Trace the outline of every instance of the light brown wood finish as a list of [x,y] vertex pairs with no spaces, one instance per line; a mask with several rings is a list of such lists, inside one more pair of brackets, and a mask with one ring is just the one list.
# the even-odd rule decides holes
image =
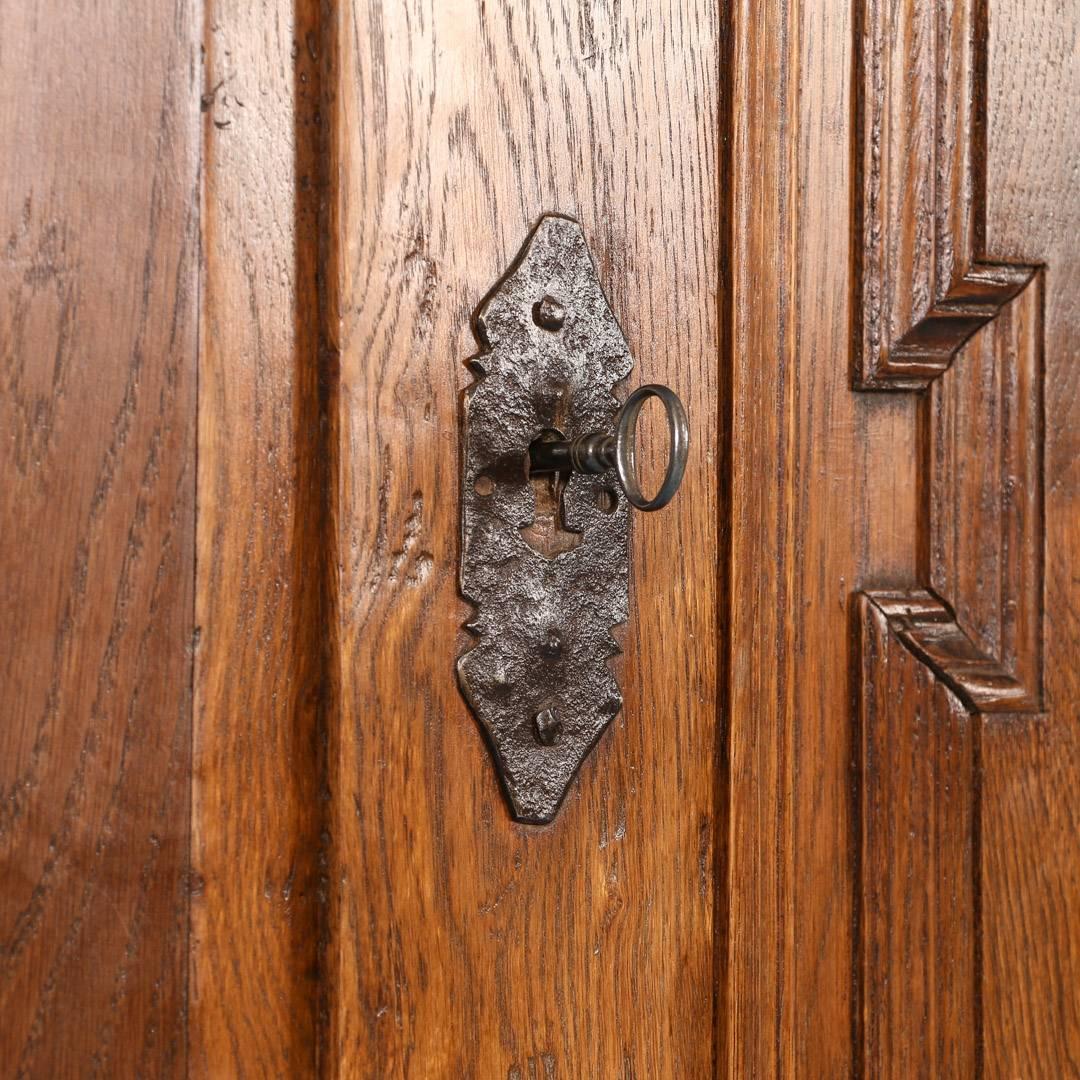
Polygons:
[[1042,276],[1035,268],[990,260],[985,247],[987,9],[977,2],[864,4],[857,57],[856,160],[861,166],[855,197],[856,251],[857,387],[918,391],[918,573],[903,589],[870,587],[861,602],[860,716],[857,755],[860,962],[857,973],[862,1068],[871,1075],[972,1075],[981,1070],[983,1039],[981,804],[981,714],[1010,714],[1018,731],[1042,705],[1043,377]]
[[[987,265],[986,253],[1031,263],[1045,256],[1029,243],[986,241],[983,186],[996,184],[983,154],[986,7],[914,3],[857,5],[854,14],[817,2],[738,10],[735,19],[731,241],[736,276],[731,297],[733,348],[729,896],[726,1068],[730,1075],[967,1074],[974,1070],[1067,1072],[1075,1055],[1075,1006],[1067,1000],[1078,935],[1069,903],[1049,912],[1044,901],[1075,883],[1075,799],[1056,786],[1048,804],[1033,764],[1049,752],[1049,724],[1070,731],[1078,708],[1067,656],[1076,649],[1075,626],[1062,626],[1060,653],[1047,655],[1048,691],[1057,678],[1061,696],[1045,722],[1030,714],[1042,701],[1042,279],[1029,268]],[[1070,381],[1048,370],[1045,402],[1049,430],[1076,412]],[[1000,721],[966,720],[962,702],[924,683],[935,671],[967,696],[969,709],[1014,710]],[[1053,873],[1033,864],[1036,824],[1053,834],[1058,860]],[[1047,577],[1047,609],[1075,610],[1074,583]],[[1040,942],[1030,962],[1015,938],[1030,923],[1055,944],[1058,967]],[[1019,1024],[1007,1014],[1009,993],[1045,1001]],[[879,599],[864,609],[860,670],[853,599],[864,588]],[[850,362],[854,385],[921,391],[919,395],[854,393],[845,385]],[[1071,736],[1059,735],[1061,779],[1070,776]],[[978,936],[989,911],[1003,925],[988,942]],[[1076,449],[1064,434],[1059,470],[1071,468]],[[1056,527],[1060,550],[1076,520],[1066,513]],[[899,623],[883,619],[897,591],[903,599]],[[1019,92],[1001,106],[1018,128]],[[984,968],[979,949],[990,947],[999,954]],[[920,595],[931,603],[910,626]],[[919,592],[932,586],[951,608]],[[835,212],[845,194],[854,213]],[[1060,116],[1042,130],[1062,133]],[[979,756],[983,731],[992,751]],[[1051,543],[1055,509],[1048,495]]]
[[915,468],[913,403],[900,397],[854,395],[850,383],[852,229],[844,201],[853,192],[851,70],[855,29],[848,6],[815,1],[738,6],[733,13],[730,263],[734,277],[727,300],[731,325],[731,488],[728,851],[727,981],[719,1017],[724,1031],[723,1076],[843,1076],[855,1071],[855,886],[850,599],[863,580],[902,581],[914,571]]
[[272,0],[254,5],[215,0],[207,8],[203,94],[203,266],[199,400],[197,626],[192,851],[192,934],[190,964],[191,1076],[314,1075],[318,985],[321,724],[327,632],[322,615],[325,567],[323,431],[320,426],[319,303],[316,287],[321,176],[319,114],[320,74],[318,4]]
[[189,4],[158,5],[135,17],[121,5],[0,4],[0,155],[5,163],[0,198],[0,472],[0,1070],[7,1076],[183,1076],[185,1069],[185,984],[194,500],[195,390],[198,216],[198,27]]
[[[0,327],[2,470],[0,725],[0,1070],[32,1075],[633,1076],[1071,1076],[1080,1060],[1080,664],[1080,403],[1080,206],[1075,193],[1079,14],[1060,0],[779,0],[653,4],[273,0],[212,0],[201,26],[189,7],[135,18],[118,8],[2,8],[0,127],[5,139]],[[454,681],[468,608],[457,596],[460,391],[468,383],[469,315],[544,210],[579,217],[638,366],[630,382],[668,381],[685,397],[695,425],[690,473],[671,509],[634,522],[633,614],[616,667],[627,699],[551,828],[511,824],[487,751]]]
[[[712,1068],[713,894],[717,742],[717,513],[718,13],[711,2],[682,2],[660,17],[646,3],[588,9],[576,4],[372,4],[343,7],[334,130],[340,213],[341,381],[337,523],[340,565],[341,701],[330,745],[332,828],[327,1069],[332,1075],[513,1077],[707,1075]],[[476,351],[469,316],[545,210],[581,219],[606,290],[638,364],[630,382],[667,381],[686,399],[694,425],[692,460],[681,492],[667,512],[634,521],[633,610],[618,671],[627,701],[549,828],[512,824],[481,736],[458,691],[453,670],[468,609],[458,598],[459,393],[469,378],[462,361]]]
[[982,1048],[981,825],[982,715],[1007,716],[1017,732],[1032,724],[1041,700],[1042,556],[1042,276],[1035,276],[961,351],[920,397],[920,574],[914,587],[866,592],[861,598],[861,689],[858,756],[861,962],[860,982],[864,1070],[871,1075],[969,1075],[979,1072]]
[[1008,716],[986,718],[982,734],[981,898],[985,1075],[991,1077],[1075,1075],[1080,1064],[1080,857],[1080,595],[1080,333],[1080,206],[1075,181],[1080,144],[1075,117],[1080,113],[1080,13],[1074,4],[1046,1],[992,0],[988,60],[987,250],[1045,264],[1045,566],[1043,623],[1045,716],[1018,723]]
[[896,629],[913,611],[938,611],[936,599],[929,593],[918,596],[909,590],[892,597],[859,598],[862,697],[859,716],[860,850],[860,1032],[859,1063],[865,1076],[926,1077],[977,1075],[980,1034],[978,970],[978,919],[977,774],[979,722],[938,675],[911,650]]

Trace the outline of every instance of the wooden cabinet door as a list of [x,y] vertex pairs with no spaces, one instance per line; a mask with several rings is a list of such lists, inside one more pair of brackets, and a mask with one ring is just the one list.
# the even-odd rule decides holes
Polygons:
[[[149,12],[0,1],[0,120],[5,160],[0,267],[0,791],[0,1076],[441,1077],[1066,1077],[1080,1062],[1080,312],[1079,17],[1068,5],[1007,0],[811,0],[620,2],[218,0]],[[578,221],[636,366],[626,385],[668,383],[690,410],[692,457],[671,506],[632,519],[630,607],[611,666],[624,700],[547,826],[514,822],[482,734],[456,683],[471,608],[459,594],[463,409],[476,308],[548,212]],[[645,422],[645,458],[659,454],[661,426]]]
[[1065,177],[1076,149],[1075,128],[1067,118],[1079,95],[1073,12],[1029,3],[767,3],[752,19],[733,16],[731,140],[731,521],[726,722],[727,905],[722,1058],[733,1075],[1074,1076],[1080,1021],[1077,797],[1078,637],[1075,571],[1078,530],[1076,380],[1080,316],[1073,289],[1080,205]]

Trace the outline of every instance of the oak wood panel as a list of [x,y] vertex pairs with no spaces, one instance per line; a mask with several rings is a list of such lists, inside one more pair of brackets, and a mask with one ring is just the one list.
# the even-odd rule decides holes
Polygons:
[[[969,341],[946,371],[933,381],[920,399],[920,487],[922,492],[918,539],[921,566],[908,613],[889,622],[904,645],[932,669],[971,708],[983,713],[1037,712],[1042,703],[1043,439],[1042,274],[1000,310],[994,321]],[[899,604],[898,594],[870,592],[871,598],[886,605]],[[874,865],[867,873],[872,879],[888,869]]]
[[[1023,713],[1036,712],[1042,703],[1043,439],[1043,275],[1023,266],[991,265],[984,257],[987,177],[985,129],[988,31],[986,4],[899,4],[885,10],[869,2],[861,58],[864,77],[861,115],[871,118],[859,133],[865,180],[855,219],[865,230],[859,285],[864,332],[859,376],[863,385],[924,389],[922,407],[920,566],[918,582],[934,591],[872,592],[863,607],[863,640],[889,633],[971,709],[975,746],[981,746],[982,713],[1012,714],[1010,728],[1024,738]],[[980,862],[984,823],[978,810],[942,827],[929,810],[944,798],[981,808],[983,767],[956,772],[957,705],[948,697],[926,701],[926,688],[894,693],[898,670],[908,679],[913,662],[877,640],[864,652],[859,781],[862,807],[862,1004],[865,1069],[967,1074],[983,1067],[984,1018],[1005,1002],[983,1003],[982,889],[989,881]],[[883,943],[916,938],[922,936],[946,956],[929,987],[920,962],[882,962]],[[922,800],[894,781],[910,753],[910,732],[919,736],[929,784]],[[975,860],[974,875],[961,874],[962,888],[948,888],[948,868],[968,867]],[[909,891],[914,879],[927,887],[925,903]],[[896,191],[889,215],[881,215],[879,201]],[[903,42],[904,66],[885,58]]]
[[199,405],[197,622],[192,827],[193,892],[190,973],[191,1076],[314,1075],[316,1066],[321,826],[321,725],[326,694],[328,634],[323,613],[331,542],[324,518],[326,474],[325,433],[320,421],[319,199],[324,186],[319,119],[321,84],[319,3],[276,0],[250,4],[213,0],[207,7],[202,99],[204,143]]
[[856,7],[856,161],[859,180],[853,221],[856,234],[855,374],[859,386],[920,389],[949,367],[958,349],[972,334],[992,320],[1030,280],[1034,270],[987,260],[984,256],[986,173],[985,113],[987,0],[907,0],[901,3],[867,0]]
[[[864,8],[856,137],[863,182],[856,195],[858,323],[863,329],[855,385],[921,390],[919,571],[908,590],[871,590],[861,603],[862,642],[859,783],[861,815],[861,966],[858,978],[864,1069],[870,1074],[967,1075],[980,1070],[983,1038],[980,835],[981,713],[1017,714],[1038,711],[1042,703],[1043,463],[1043,276],[1031,267],[994,263],[985,258],[987,8],[977,3],[879,5],[872,0]],[[937,680],[960,699],[930,687]],[[915,660],[927,669],[915,677]]]
[[861,677],[859,763],[862,788],[859,824],[863,872],[859,918],[864,988],[862,1007],[862,1073],[874,1077],[956,1077],[977,1075],[979,1040],[977,784],[979,720],[904,640],[904,625],[920,609],[932,612],[940,606],[933,594],[908,592],[859,597]]
[[[717,680],[716,480],[718,201],[718,24],[713,3],[674,4],[661,18],[651,5],[356,3],[339,15],[340,78],[333,110],[338,221],[341,370],[337,531],[340,563],[341,711],[329,731],[331,810],[327,1068],[332,1075],[408,1076],[706,1075],[713,1066],[713,847],[715,839]],[[475,351],[468,318],[544,210],[579,219],[637,363],[633,382],[667,381],[685,398],[693,421],[693,455],[681,493],[666,513],[634,522],[633,613],[617,668],[627,703],[583,768],[554,825],[538,828],[511,823],[480,733],[458,692],[454,672],[468,609],[457,597],[460,391],[469,380],[462,361]]]
[[985,1069],[987,1077],[1060,1077],[1080,1072],[1080,859],[1076,853],[1080,826],[1080,576],[1080,386],[1080,204],[1075,181],[1080,155],[1080,135],[1075,118],[1080,112],[1080,14],[1075,5],[1057,0],[992,0],[988,57],[988,128],[987,249],[1023,259],[1045,261],[1045,508],[1044,675],[1046,718],[1020,725],[1007,716],[987,718],[982,735],[982,897]]
[[994,324],[973,337],[946,372],[933,382],[922,403],[924,520],[924,572],[933,591],[953,605],[956,621],[979,654],[999,670],[993,674],[944,665],[943,673],[980,712],[1036,712],[1042,704],[1043,431],[1043,375],[1042,276],[1039,272],[995,317]]
[[135,15],[120,5],[5,3],[0,6],[0,144],[5,170],[0,192],[0,422],[3,480],[0,491],[0,1070],[18,1076],[182,1076],[184,1072],[192,612],[198,196],[198,21],[188,4],[163,4]]
[[924,578],[932,590],[951,605],[953,622],[970,643],[972,657],[955,661],[944,653],[932,659],[960,696],[982,712],[1032,713],[1041,709],[1043,666],[1043,445],[1044,433],[1043,276],[1039,271],[959,353],[953,365],[930,385],[922,401],[923,459],[920,469],[925,504],[920,536]]
[[729,773],[727,971],[722,1072],[731,1076],[849,1076],[860,1057],[854,980],[858,918],[855,806],[852,789],[855,689],[852,684],[852,595],[866,581],[903,583],[915,573],[914,525],[917,513],[916,402],[901,395],[857,395],[850,390],[854,237],[845,201],[854,191],[852,66],[855,27],[849,6],[808,0],[802,3],[741,4],[733,9],[730,265],[731,475]]

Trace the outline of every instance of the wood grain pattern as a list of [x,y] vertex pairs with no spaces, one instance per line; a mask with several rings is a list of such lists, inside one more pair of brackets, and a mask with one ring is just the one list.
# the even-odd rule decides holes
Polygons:
[[728,767],[726,989],[719,1015],[724,1045],[719,1070],[726,1076],[850,1076],[858,1059],[853,975],[857,932],[855,822],[852,787],[854,693],[849,674],[853,591],[865,580],[904,582],[915,570],[912,538],[916,511],[915,404],[901,395],[856,395],[849,390],[853,241],[850,216],[836,206],[854,187],[851,78],[855,30],[847,5],[809,2],[737,5],[732,13],[730,292],[725,296],[731,328],[731,495]]
[[[221,0],[134,14],[118,5],[0,5],[0,129],[6,154],[0,261],[0,508],[0,1072],[16,1075],[581,1076],[1068,1076],[1080,1073],[1080,498],[1079,11],[1063,0],[797,0],[572,2]],[[460,405],[473,309],[544,210],[579,218],[637,365],[631,382],[668,381],[689,404],[695,439],[685,487],[667,512],[634,520],[632,609],[615,669],[627,701],[550,828],[513,824],[453,673],[469,608],[457,596]]]
[[909,646],[901,627],[921,605],[933,612],[939,605],[931,594],[906,593],[860,597],[861,649],[860,769],[862,780],[860,832],[863,874],[860,917],[864,991],[862,1021],[862,1067],[864,1075],[878,1077],[957,1077],[978,1075],[979,1039],[977,784],[979,720]]
[[191,682],[198,197],[197,22],[188,4],[158,5],[136,17],[119,5],[4,3],[0,7],[0,141],[5,170],[0,192],[0,429],[3,449],[0,512],[0,1069],[7,1076],[183,1076]]
[[[910,610],[902,616],[897,608],[890,624],[905,646],[929,666],[969,707],[983,713],[1038,712],[1042,702],[1043,438],[1042,288],[1040,274],[957,357],[955,363],[929,386],[920,403],[922,509],[919,527],[920,581],[930,592],[912,591]],[[873,601],[890,606],[898,598],[894,593],[869,593]]]
[[196,657],[192,826],[193,876],[190,1006],[191,1076],[315,1075],[319,983],[322,724],[328,644],[324,611],[329,532],[325,525],[325,432],[321,424],[318,202],[321,194],[319,4],[272,0],[254,5],[215,0],[207,8],[203,97],[203,286],[200,327],[197,622],[200,634]]
[[1080,159],[1080,134],[1074,119],[1080,110],[1080,9],[1058,0],[992,0],[988,57],[987,250],[1045,262],[1045,498],[1044,719],[1017,724],[1008,716],[986,718],[982,735],[981,842],[985,1072],[988,1078],[1075,1076],[1080,1068],[1080,886],[1080,661],[1080,367],[1080,205],[1074,180]]
[[[975,925],[988,870],[964,881],[950,913],[946,891],[911,909],[912,923],[953,919],[956,984],[943,977],[936,1001],[913,982],[923,965],[873,968],[863,948],[888,936],[874,905],[882,897],[903,895],[900,865],[919,867],[927,884],[939,880],[942,844],[954,844],[958,867],[987,828],[978,780],[985,776],[978,726],[967,790],[969,830],[946,828],[895,780],[925,722],[901,704],[879,746],[894,753],[864,791],[853,782],[876,735],[855,722],[850,742],[838,717],[867,715],[882,686],[864,700],[854,660],[867,627],[852,602],[862,588],[906,596],[918,619],[893,619],[890,657],[912,664],[897,635],[917,636],[968,703],[1003,709],[1000,729],[1041,704],[1043,276],[1031,264],[1044,253],[1022,243],[989,246],[985,239],[986,6],[914,3],[857,5],[854,21],[830,4],[737,7],[733,19],[731,286],[731,581],[727,981],[719,1014],[729,1075],[832,1075],[903,1067],[903,1061],[973,1064],[980,1035],[922,1055],[919,1011],[899,1013],[899,1001],[926,1001],[938,1018],[975,1018],[984,1006],[964,933]],[[1060,796],[1053,820],[1033,798],[1023,812],[1054,827],[1061,870],[1049,884],[1060,893],[1075,872],[1061,826],[1071,815]],[[1044,1050],[1063,1062],[1067,1008],[1058,1007]],[[953,776],[943,756],[927,775],[907,773],[929,791]],[[857,389],[916,389],[917,394],[845,394],[842,383],[849,362]],[[1064,992],[1042,948],[1041,995]],[[1043,918],[1059,947],[1072,956],[1074,933]],[[908,836],[888,815],[895,812],[916,831],[908,850],[888,846]],[[1034,779],[1012,779],[1010,813]],[[944,718],[960,699],[935,691]],[[856,209],[851,217],[834,212],[843,191]],[[865,1026],[884,1017],[902,1024],[895,1031]],[[1015,265],[984,257],[1000,250],[1018,259]],[[1046,394],[1047,426],[1059,402]],[[817,1037],[849,1027],[850,1039]],[[1021,93],[1002,107],[1016,113]],[[873,808],[904,798],[875,817]]]
[[862,330],[855,385],[920,390],[919,570],[912,588],[869,591],[860,603],[862,653],[859,731],[861,1002],[863,1068],[871,1075],[969,1075],[981,1069],[982,1019],[979,713],[1035,713],[1042,705],[1043,519],[1043,276],[1031,267],[994,264],[985,258],[987,10],[975,3],[879,5],[872,0],[865,7],[857,136],[864,181],[857,195],[857,314]]
[[982,712],[1037,712],[1042,706],[1043,648],[1043,438],[1043,293],[1041,272],[957,356],[952,366],[929,386],[922,403],[923,460],[919,470],[925,502],[920,556],[927,585],[950,605],[952,621],[970,643],[968,660],[954,659],[946,652],[929,658],[960,697]]
[[856,162],[858,173],[854,220],[856,232],[855,383],[862,388],[922,389],[949,367],[962,343],[988,323],[1033,279],[1034,268],[991,261],[984,256],[986,182],[985,108],[987,24],[987,0],[906,0],[900,3],[866,0],[856,7]]
[[[712,2],[684,0],[660,17],[650,5],[357,3],[340,12],[340,81],[334,110],[341,311],[340,481],[337,510],[341,573],[341,715],[330,731],[332,827],[327,1065],[331,1075],[520,1077],[706,1075],[713,1066],[713,846],[716,835],[717,523],[716,482],[718,198],[718,14]],[[540,828],[511,823],[478,729],[457,690],[454,669],[469,608],[457,597],[459,397],[472,351],[469,315],[545,210],[579,219],[637,364],[634,381],[668,381],[687,402],[694,427],[692,458],[682,490],[667,512],[634,522],[633,612],[618,665],[626,706],[583,768],[554,824]]]
[[[980,1068],[983,1030],[980,854],[981,764],[970,747],[980,745],[981,713],[1036,713],[1042,705],[1043,423],[1042,276],[1037,270],[985,260],[987,11],[978,3],[879,5],[871,0],[865,10],[860,142],[864,180],[854,220],[863,227],[857,308],[863,332],[855,386],[921,390],[919,565],[916,589],[867,592],[861,606],[863,658],[860,724],[861,1010],[864,1067],[870,1074],[967,1075]],[[908,944],[922,939],[928,955],[917,958]],[[924,961],[939,953],[931,984]],[[910,755],[924,756],[916,774],[908,770]],[[937,680],[960,699],[929,687]],[[928,669],[916,679],[912,657]]]

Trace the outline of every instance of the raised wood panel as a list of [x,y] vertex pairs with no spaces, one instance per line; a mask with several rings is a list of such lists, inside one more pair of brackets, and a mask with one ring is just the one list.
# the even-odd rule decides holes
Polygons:
[[252,4],[215,0],[207,5],[201,96],[204,157],[199,401],[197,619],[199,638],[195,667],[190,986],[190,1076],[315,1075],[322,818],[320,794],[326,660],[331,643],[323,613],[333,542],[324,520],[327,462],[321,398],[318,200],[322,191],[318,3],[273,0]]
[[1045,719],[987,716],[983,727],[981,808],[984,1057],[986,1077],[1058,1077],[1076,1074],[1080,1057],[1080,893],[1080,867],[1076,839],[1080,832],[1080,513],[1080,214],[1075,177],[1080,164],[1080,7],[1065,0],[992,0],[987,69],[987,249],[1030,261],[1044,260],[1045,533],[1043,646]]
[[[1042,292],[1040,276],[1003,309],[991,328],[973,338],[946,372],[933,382],[920,401],[922,519],[919,532],[920,576],[928,591],[912,590],[907,613],[895,612],[892,626],[904,644],[939,675],[970,708],[983,712],[1032,712],[1041,708],[1043,519],[1042,478]],[[870,592],[875,601],[892,603],[900,594]]]
[[934,609],[933,597],[904,594],[894,597],[860,597],[862,697],[859,718],[860,807],[859,830],[863,869],[858,911],[865,987],[861,1018],[863,1075],[877,1077],[961,1077],[977,1075],[979,1040],[977,827],[978,801],[978,720],[929,666],[908,649],[901,626],[920,602]]
[[13,3],[0,3],[0,141],[4,169],[0,192],[0,462],[0,1072],[29,1077],[184,1075],[189,809],[198,217],[198,19],[189,4],[156,4],[137,14],[120,5]]
[[976,758],[982,713],[1015,714],[1037,712],[1042,702],[1042,290],[1040,275],[962,348],[951,366],[922,393],[919,416],[921,513],[918,535],[919,573],[913,587],[870,591],[862,595],[858,775],[860,807],[860,984],[864,1066],[869,1075],[963,1075],[975,1070],[981,1039],[981,968],[977,966],[981,868],[977,866],[981,764]]
[[[330,826],[327,1068],[332,1075],[517,1077],[706,1075],[713,1067],[713,851],[717,836],[717,537],[718,10],[711,1],[685,0],[659,16],[649,4],[353,3],[339,11],[333,169],[341,184],[335,211],[341,359],[336,518],[340,569],[340,715],[330,727]],[[554,824],[535,828],[511,822],[480,732],[458,690],[454,671],[469,607],[457,595],[461,391],[470,379],[463,361],[475,352],[469,316],[546,210],[579,219],[637,364],[632,382],[668,381],[687,402],[693,425],[691,460],[682,490],[664,514],[639,516],[633,527],[633,609],[616,669],[626,704],[581,770]]]
[[925,4],[913,1],[895,5],[865,4],[860,42],[856,137],[863,182],[856,190],[857,388],[919,390],[917,575],[905,588],[871,589],[860,600],[859,732],[856,763],[859,802],[860,944],[858,975],[863,1067],[869,1075],[969,1075],[981,1068],[983,1042],[981,757],[982,714],[1033,714],[1043,703],[1043,445],[1044,437],[1043,272],[1029,266],[994,263],[985,258],[987,9],[980,3]]
[[992,326],[969,341],[948,370],[933,382],[922,401],[923,462],[920,470],[925,500],[924,533],[919,537],[926,584],[951,607],[953,623],[967,641],[963,655],[930,657],[961,698],[981,712],[1032,712],[1042,708],[1043,520],[1043,295],[1041,273],[999,313]]
[[856,6],[856,135],[857,195],[854,212],[856,305],[854,366],[857,385],[866,388],[921,389],[950,366],[957,350],[1030,282],[1034,268],[991,261],[984,257],[986,162],[985,114],[987,0],[901,0],[866,0]]

